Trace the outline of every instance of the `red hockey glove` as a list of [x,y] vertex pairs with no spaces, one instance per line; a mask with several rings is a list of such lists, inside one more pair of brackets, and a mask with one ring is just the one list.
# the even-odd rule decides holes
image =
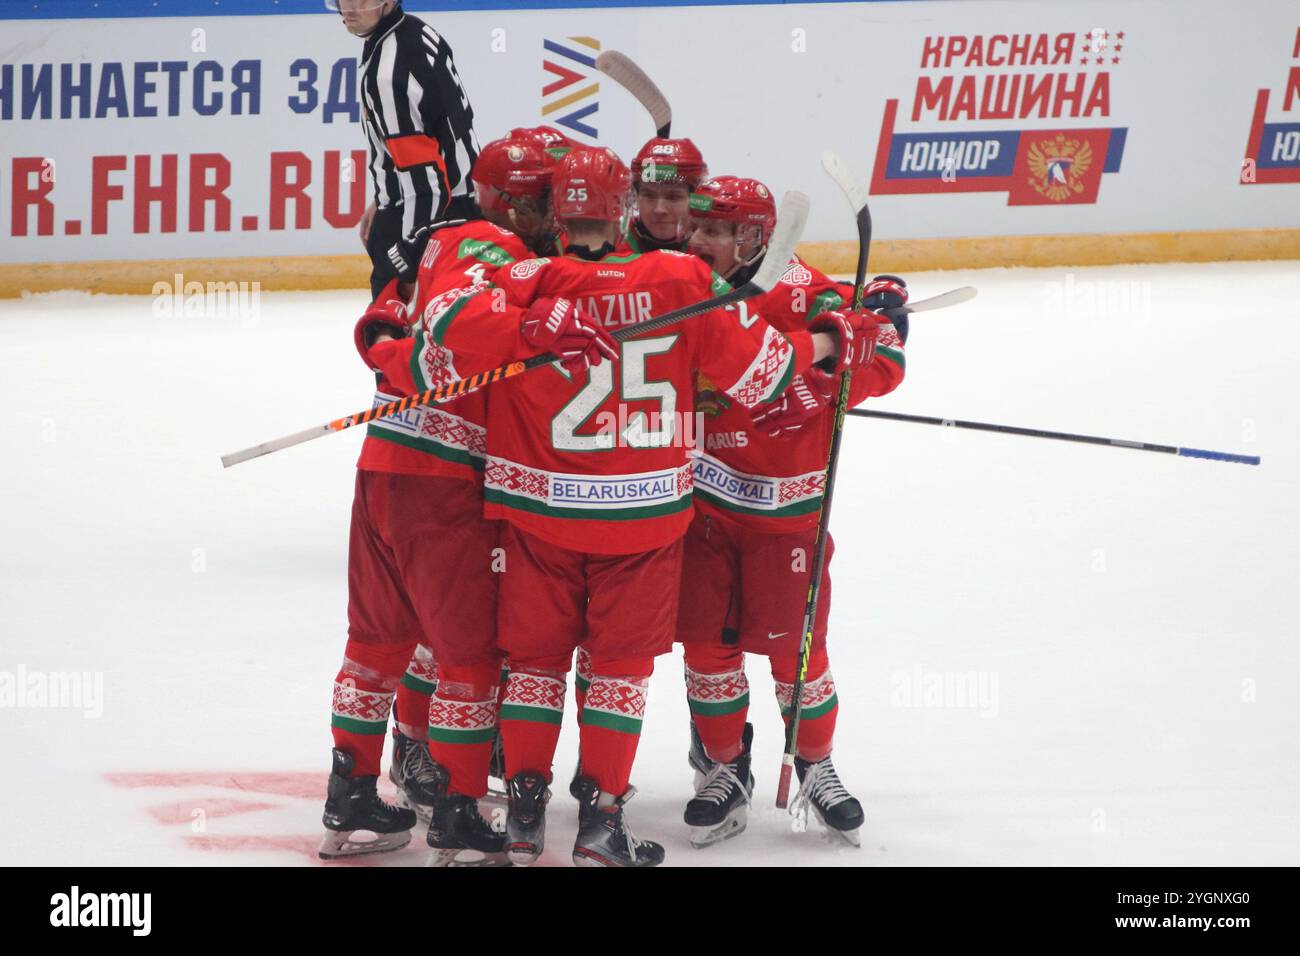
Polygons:
[[901,307],[908,302],[908,293],[904,279],[890,275],[880,275],[868,282],[863,289],[863,308],[875,312]]
[[836,381],[834,377],[814,367],[795,377],[787,388],[775,401],[751,409],[751,417],[756,428],[774,438],[790,438],[795,436],[805,424],[818,416],[831,404]]
[[599,323],[569,299],[546,297],[532,302],[524,316],[522,326],[523,337],[529,344],[543,352],[553,352],[559,355],[565,368],[572,372],[578,372],[599,364],[604,359],[616,360],[618,356],[618,345]]
[[398,339],[408,337],[411,333],[407,308],[398,290],[398,279],[392,279],[359,320],[354,330],[354,341],[358,351],[367,367],[374,368],[369,358],[368,351],[380,334],[386,334]]
[[823,360],[820,367],[825,371],[836,375],[866,367],[873,360],[880,324],[888,320],[869,311],[857,310],[853,311],[830,311],[821,313],[809,325],[809,332],[827,332],[836,339],[836,356]]
[[880,275],[867,284],[863,291],[863,308],[888,316],[905,345],[909,330],[909,319],[907,315],[889,316],[886,310],[899,308],[908,302],[908,293],[904,279],[890,275]]

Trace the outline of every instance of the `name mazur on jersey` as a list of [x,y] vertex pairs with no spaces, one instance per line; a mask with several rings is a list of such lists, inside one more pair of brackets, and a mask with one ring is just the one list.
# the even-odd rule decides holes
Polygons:
[[588,313],[598,317],[604,326],[611,327],[630,325],[648,320],[653,315],[652,296],[647,290],[638,292],[616,293],[590,297],[579,302],[580,307]]

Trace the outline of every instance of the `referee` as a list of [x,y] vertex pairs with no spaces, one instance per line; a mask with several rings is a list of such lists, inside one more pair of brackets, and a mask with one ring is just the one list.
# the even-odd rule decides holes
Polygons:
[[414,282],[427,235],[423,228],[435,222],[474,217],[477,210],[470,172],[479,150],[473,131],[473,111],[456,71],[449,43],[423,21],[402,11],[399,0],[324,0],[327,8],[338,12],[349,32],[365,40],[361,63],[361,95],[375,197],[362,218],[360,234],[372,263],[371,286],[374,298],[394,276]]

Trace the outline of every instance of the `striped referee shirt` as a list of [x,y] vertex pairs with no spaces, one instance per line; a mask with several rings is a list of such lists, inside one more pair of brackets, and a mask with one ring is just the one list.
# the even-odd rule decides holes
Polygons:
[[361,65],[361,92],[375,202],[379,209],[402,206],[403,235],[409,235],[421,226],[443,219],[453,199],[475,195],[469,173],[479,151],[473,131],[473,112],[454,65],[450,46],[435,30],[415,16],[403,13],[400,5],[382,19],[365,41]]

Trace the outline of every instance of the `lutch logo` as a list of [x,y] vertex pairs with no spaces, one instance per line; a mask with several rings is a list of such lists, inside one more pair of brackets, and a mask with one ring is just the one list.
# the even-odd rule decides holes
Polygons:
[[593,140],[598,139],[598,131],[593,122],[586,122],[599,110],[599,82],[596,78],[595,55],[601,51],[600,41],[591,37],[569,37],[562,42],[546,39],[543,45],[548,56],[544,58],[543,69],[555,77],[542,88],[543,103],[541,114],[547,121]]
[[73,885],[69,893],[59,893],[51,896],[50,924],[55,927],[131,927],[134,936],[149,936],[151,929],[151,893],[81,893],[78,886]]

